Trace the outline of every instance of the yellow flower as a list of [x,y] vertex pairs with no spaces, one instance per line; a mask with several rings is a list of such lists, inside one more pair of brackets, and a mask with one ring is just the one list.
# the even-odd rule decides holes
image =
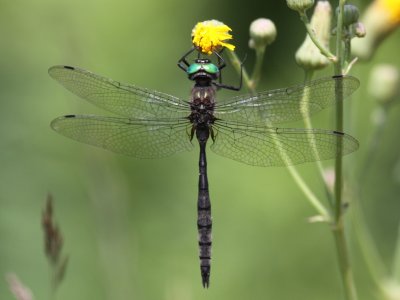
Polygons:
[[400,24],[400,0],[377,0],[376,3],[378,9],[381,9],[387,13],[388,17],[388,21],[392,23],[393,25]]
[[366,29],[366,34],[365,38],[355,39],[352,42],[352,50],[353,54],[361,59],[367,60],[370,59],[377,49],[381,42],[397,28],[400,26],[400,0],[375,0],[367,9],[364,14],[361,21],[364,25]]
[[211,55],[214,51],[220,51],[224,47],[225,47],[232,51],[234,50],[235,46],[225,42],[228,40],[232,39],[232,35],[228,33],[231,29],[226,25],[216,20],[210,20],[197,23],[192,32],[192,41],[195,47],[199,49],[203,53]]

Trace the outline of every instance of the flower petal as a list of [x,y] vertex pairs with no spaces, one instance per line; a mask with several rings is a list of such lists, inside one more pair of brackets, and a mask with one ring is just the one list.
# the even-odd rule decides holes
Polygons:
[[226,42],[228,40],[232,39],[232,35],[228,32],[232,30],[226,25],[216,20],[210,20],[197,23],[192,32],[192,41],[195,47],[199,49],[203,53],[210,55],[215,51],[220,51],[224,47],[225,47],[232,51],[234,50],[235,46]]

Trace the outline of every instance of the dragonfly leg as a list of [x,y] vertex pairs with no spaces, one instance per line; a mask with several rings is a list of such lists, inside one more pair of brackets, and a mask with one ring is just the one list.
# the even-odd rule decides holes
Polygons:
[[209,127],[210,135],[213,142],[215,142],[215,140],[216,134],[215,136],[214,131],[212,127],[210,125]]
[[213,53],[217,56],[218,60],[218,68],[220,72],[225,66],[226,68],[226,65],[225,61],[221,55],[223,51],[222,49],[220,52],[218,52],[214,51]]
[[[222,88],[230,90],[238,91],[240,90],[242,86],[243,76],[243,67],[244,61],[245,61],[247,56],[245,56],[240,65],[241,70],[239,86],[237,87],[224,84],[220,82],[213,82],[214,85],[218,88]],[[225,62],[221,56],[216,52],[213,53],[218,57],[218,58],[222,60],[222,65],[218,65],[219,70],[221,75],[221,69],[225,67],[226,66]]]
[[221,70],[226,66],[225,60],[223,59],[222,55],[221,55],[225,48],[224,48],[219,52],[214,52],[218,59],[218,68],[220,72],[218,80],[219,84],[222,84],[222,74]]
[[196,128],[194,124],[191,128],[190,137],[190,141],[192,141],[196,130]]
[[177,64],[179,68],[180,68],[185,72],[187,71],[187,67],[191,66],[190,65],[187,61],[186,59],[192,52],[196,50],[196,49],[197,48],[193,47],[179,59]]

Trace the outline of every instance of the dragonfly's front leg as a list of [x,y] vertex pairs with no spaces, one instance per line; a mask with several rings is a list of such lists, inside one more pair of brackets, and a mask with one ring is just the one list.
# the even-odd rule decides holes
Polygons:
[[[222,88],[230,90],[238,91],[240,90],[242,86],[243,76],[243,64],[246,58],[245,56],[245,59],[242,61],[240,66],[241,68],[240,80],[239,85],[238,87],[227,85],[220,82],[212,82],[214,86],[215,86],[218,88]],[[224,61],[223,61],[222,57],[215,52],[214,52],[223,62],[223,64],[218,66],[218,67],[220,71],[220,77],[221,75],[221,69],[226,66]]]
[[190,50],[179,59],[177,64],[179,68],[181,68],[185,73],[187,70],[187,69],[190,65],[187,61],[186,59],[192,52],[196,50],[195,46],[194,48],[193,46]]
[[213,129],[211,125],[210,124],[209,129],[211,138],[213,142],[215,142],[216,134],[215,134]]

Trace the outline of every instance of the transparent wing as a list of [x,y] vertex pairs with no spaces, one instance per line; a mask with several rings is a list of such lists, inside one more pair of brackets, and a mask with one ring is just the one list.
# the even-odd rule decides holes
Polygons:
[[226,103],[217,104],[215,110],[215,116],[223,120],[253,123],[274,124],[298,120],[315,113],[333,104],[337,101],[335,97],[335,87],[342,87],[344,97],[346,97],[352,94],[359,86],[359,79],[349,76],[338,76],[319,79],[310,82],[304,85],[299,85],[286,88],[262,92],[252,95],[239,96]]
[[79,68],[66,66],[54,66],[49,69],[49,75],[60,83],[71,92],[84,99],[101,108],[125,117],[142,119],[147,118],[161,117],[166,118],[178,118],[186,116],[190,113],[190,108],[188,103],[176,97],[158,92],[134,86],[135,85],[125,84],[100,76]]
[[52,121],[51,126],[54,130],[63,135],[78,141],[103,148],[113,152],[139,158],[157,158],[169,156],[175,153],[192,149],[193,145],[191,143],[187,132],[187,128],[191,124],[186,120],[182,119],[178,120],[140,120],[120,118],[83,115],[71,115],[58,118]]
[[335,158],[340,152],[340,147],[342,147],[342,156],[357,150],[359,145],[356,139],[346,134],[333,131],[313,129],[274,128],[263,126],[254,126],[243,124],[234,124],[229,122],[217,121],[213,127],[215,140],[211,147],[214,152],[218,154],[243,163],[256,166],[283,166],[292,165],[321,160],[325,160]]

